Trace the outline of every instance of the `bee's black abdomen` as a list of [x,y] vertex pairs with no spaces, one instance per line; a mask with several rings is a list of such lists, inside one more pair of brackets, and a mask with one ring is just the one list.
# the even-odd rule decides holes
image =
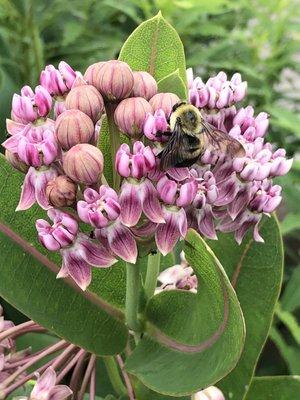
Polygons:
[[182,167],[189,167],[196,163],[199,158],[199,155],[197,155],[197,156],[191,159],[187,159],[182,161],[175,164],[175,167],[179,168]]

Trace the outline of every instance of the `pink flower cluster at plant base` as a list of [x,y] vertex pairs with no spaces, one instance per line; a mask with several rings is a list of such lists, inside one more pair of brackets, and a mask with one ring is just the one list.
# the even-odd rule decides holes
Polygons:
[[[229,80],[223,71],[204,82],[188,69],[189,102],[200,110],[205,120],[242,143],[246,153],[244,157],[231,159],[226,154],[206,149],[197,163],[189,168],[172,168],[166,171],[160,169],[158,155],[172,135],[168,121],[173,107],[181,99],[175,93],[158,93],[155,79],[145,71],[133,71],[126,63],[114,60],[92,64],[82,76],[63,61],[57,69],[50,64],[40,75],[40,85],[33,90],[27,86],[13,97],[11,119],[7,120],[7,130],[10,136],[4,143],[8,160],[17,170],[26,173],[17,210],[24,211],[37,202],[47,213],[52,223],[40,218],[36,224],[39,240],[48,250],[60,252],[63,262],[59,277],[70,276],[84,291],[91,281],[91,267],[105,268],[113,265],[119,258],[134,264],[146,241],[148,250],[158,250],[164,255],[172,251],[179,240],[184,239],[188,228],[193,228],[206,238],[217,239],[218,231],[233,233],[239,244],[248,230],[252,230],[255,241],[264,241],[259,232],[259,224],[263,216],[272,213],[281,202],[281,187],[273,183],[273,177],[285,175],[291,167],[292,160],[286,159],[285,149],[275,149],[265,140],[269,122],[268,114],[262,112],[256,115],[252,106],[238,107],[237,103],[245,99],[247,85],[237,73]],[[104,177],[104,157],[96,142],[98,135],[102,136],[101,121],[106,113],[114,134],[125,133],[129,141],[113,148],[120,140],[110,140],[114,156],[114,186],[106,184],[108,177]],[[194,278],[188,277],[190,288],[195,288]],[[86,225],[82,232],[79,226],[79,222]],[[182,285],[174,281],[173,288]]]

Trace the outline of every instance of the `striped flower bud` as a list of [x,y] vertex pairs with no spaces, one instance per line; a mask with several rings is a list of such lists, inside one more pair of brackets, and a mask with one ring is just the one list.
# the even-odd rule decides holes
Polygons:
[[90,117],[95,124],[99,120],[103,112],[104,108],[104,104],[103,99],[101,95],[94,86],[85,84],[80,84],[80,85],[73,87],[67,96],[65,104],[67,110],[76,109],[81,111]]
[[68,151],[65,155],[63,161],[63,167],[66,174],[75,182],[84,184],[89,185],[96,183],[99,179],[102,173],[104,164],[102,152],[96,147],[89,144],[77,144]]
[[99,65],[99,63],[93,72],[94,82],[95,86],[105,98],[111,101],[121,100],[128,97],[132,90],[134,83],[134,79],[133,74],[129,66],[124,62],[116,60],[111,60]]
[[79,110],[67,110],[60,114],[55,123],[55,132],[57,140],[63,149],[64,150],[68,150],[77,144],[84,143],[89,143],[94,135],[94,124],[88,115]]
[[49,182],[46,187],[46,195],[48,199],[50,204],[55,207],[64,207],[73,205],[76,199],[77,186],[68,176],[62,175],[57,177],[53,180]]
[[135,97],[122,100],[115,110],[114,119],[120,130],[132,138],[138,138],[142,135],[144,122],[146,118],[147,114],[152,112],[152,108],[148,102],[144,98],[140,97]]
[[176,94],[172,93],[158,93],[151,98],[149,102],[153,109],[155,111],[159,109],[162,109],[167,117],[171,114],[172,109],[174,105],[180,101],[179,97]]
[[137,72],[133,72],[134,81],[134,85],[132,91],[132,96],[137,97],[142,97],[146,99],[147,100],[151,99],[157,92],[158,90],[157,84],[153,76],[148,73],[144,71],[135,71]]

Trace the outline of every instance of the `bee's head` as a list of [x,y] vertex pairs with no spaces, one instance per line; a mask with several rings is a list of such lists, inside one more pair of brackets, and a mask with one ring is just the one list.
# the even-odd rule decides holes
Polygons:
[[201,123],[202,117],[200,111],[194,106],[183,102],[174,105],[172,111],[170,118],[170,122],[171,130],[173,130],[176,124],[180,125],[181,129],[187,133],[198,133],[201,128]]

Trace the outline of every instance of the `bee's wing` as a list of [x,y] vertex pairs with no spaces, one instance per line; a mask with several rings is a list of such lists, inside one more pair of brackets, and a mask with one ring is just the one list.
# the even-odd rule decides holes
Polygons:
[[179,166],[186,161],[186,152],[185,150],[187,146],[186,141],[184,135],[181,131],[180,125],[176,124],[173,131],[171,136],[166,146],[158,155],[160,159],[160,169],[165,170],[172,167]]
[[237,140],[233,138],[226,133],[219,130],[210,124],[206,122],[202,122],[204,139],[204,148],[212,150],[216,150],[226,154],[233,158],[236,157],[244,157],[246,153],[244,148],[242,144]]

